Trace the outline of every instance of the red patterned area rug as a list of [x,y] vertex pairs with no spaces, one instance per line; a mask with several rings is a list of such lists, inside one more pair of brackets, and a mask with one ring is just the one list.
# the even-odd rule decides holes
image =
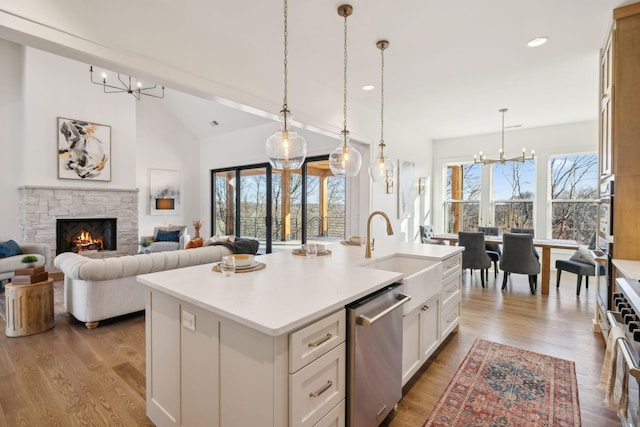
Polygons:
[[553,357],[477,338],[469,352],[459,367],[425,423],[424,427],[500,426],[519,427],[533,427],[572,426],[577,427],[581,425],[577,383],[574,362]]

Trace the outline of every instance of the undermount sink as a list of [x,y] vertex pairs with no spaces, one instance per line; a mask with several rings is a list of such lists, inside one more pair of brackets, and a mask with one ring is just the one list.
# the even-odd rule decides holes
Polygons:
[[388,271],[402,273],[403,275],[399,282],[403,284],[403,293],[412,297],[411,301],[404,305],[404,313],[407,314],[424,301],[433,295],[440,292],[442,272],[442,262],[419,257],[415,257],[396,254],[361,265],[361,267],[369,268]]

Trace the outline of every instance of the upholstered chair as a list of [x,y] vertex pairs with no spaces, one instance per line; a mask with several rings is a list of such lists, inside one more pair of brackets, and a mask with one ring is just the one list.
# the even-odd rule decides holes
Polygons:
[[[500,260],[502,252],[499,244],[490,243],[486,243],[485,246],[487,253],[494,265],[494,278],[497,277],[498,269],[498,263]],[[478,227],[478,231],[482,232],[486,235],[495,236],[499,236],[499,231],[498,227]],[[488,269],[486,273],[488,281]]]
[[464,247],[465,249],[462,254],[462,269],[470,269],[472,276],[474,268],[480,270],[481,282],[483,288],[485,285],[486,270],[491,266],[491,261],[485,249],[484,237],[484,233],[480,232],[458,232],[458,245]]
[[503,239],[502,256],[499,264],[500,268],[503,272],[503,281],[502,290],[506,289],[508,276],[512,273],[528,275],[530,288],[532,294],[536,294],[537,284],[537,276],[540,272],[541,266],[536,256],[536,252],[533,245],[533,237],[531,234],[519,233],[503,233]]
[[[511,233],[520,233],[529,234],[533,237],[535,237],[535,229],[529,228],[511,228]],[[539,259],[539,254],[538,252],[534,250],[536,258]]]

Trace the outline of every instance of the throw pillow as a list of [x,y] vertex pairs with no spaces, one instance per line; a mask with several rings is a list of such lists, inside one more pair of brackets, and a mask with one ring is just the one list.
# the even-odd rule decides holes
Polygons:
[[155,240],[159,242],[177,242],[179,241],[179,237],[180,231],[178,230],[174,231],[170,231],[158,230]]
[[595,265],[595,261],[594,257],[589,249],[582,247],[581,247],[571,256],[570,260],[575,261],[581,262],[593,265]]
[[201,247],[203,246],[203,239],[201,238],[196,238],[186,243],[185,248],[186,249]]
[[12,256],[19,255],[23,253],[19,245],[13,240],[8,240],[8,241],[0,243],[0,258],[6,258]]

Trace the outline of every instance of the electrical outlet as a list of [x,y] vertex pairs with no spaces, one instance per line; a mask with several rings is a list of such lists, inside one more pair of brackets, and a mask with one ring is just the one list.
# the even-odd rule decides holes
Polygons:
[[182,312],[182,323],[183,327],[194,332],[196,331],[196,317],[195,315],[184,310]]

